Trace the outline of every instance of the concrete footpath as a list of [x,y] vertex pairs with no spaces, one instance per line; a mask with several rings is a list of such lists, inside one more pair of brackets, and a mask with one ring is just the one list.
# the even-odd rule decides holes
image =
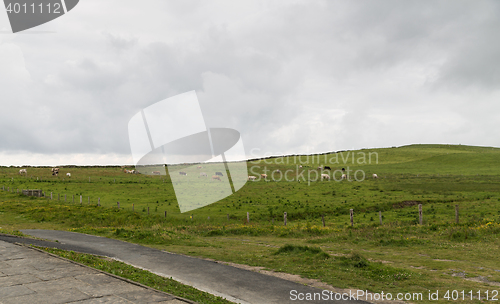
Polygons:
[[193,303],[153,289],[128,281],[44,252],[24,246],[0,241],[0,304],[39,303],[79,303],[83,304],[96,303],[153,303],[182,304]]
[[291,294],[303,293],[304,295],[321,293],[322,290],[279,278],[210,261],[171,253],[130,243],[107,238],[65,231],[43,230],[21,230],[25,234],[49,240],[58,240],[58,243],[42,244],[38,241],[27,239],[18,239],[18,241],[36,244],[64,249],[106,256],[120,260],[126,263],[178,281],[206,292],[223,297],[233,302],[240,303],[260,304],[309,303],[368,303],[363,301],[345,300],[325,299],[302,301],[291,298]]

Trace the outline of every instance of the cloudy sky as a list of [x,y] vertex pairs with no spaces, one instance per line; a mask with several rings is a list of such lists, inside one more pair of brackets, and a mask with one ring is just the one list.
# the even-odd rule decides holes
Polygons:
[[195,89],[208,126],[227,127],[240,131],[248,158],[269,155],[321,152],[361,148],[396,146],[417,143],[445,143],[500,147],[500,39],[500,2],[496,1],[241,1],[214,1],[198,0],[176,1],[81,0],[74,9],[58,19],[24,32],[12,34],[6,11],[0,10],[0,165],[123,164],[132,162],[127,126],[130,119],[140,110],[166,98]]

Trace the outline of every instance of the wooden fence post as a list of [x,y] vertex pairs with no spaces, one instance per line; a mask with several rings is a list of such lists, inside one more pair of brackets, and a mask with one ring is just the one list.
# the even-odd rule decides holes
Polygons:
[[53,198],[52,191],[50,194],[50,198],[52,201]]
[[74,205],[74,195],[72,195],[72,202]]
[[353,209],[350,209],[350,219],[351,225],[352,227],[354,223],[353,220]]
[[455,218],[456,224],[459,224],[459,205],[455,205]]
[[383,212],[379,211],[379,222],[381,226],[382,224],[382,213]]
[[422,208],[422,204],[420,204],[418,205],[419,219],[419,224],[422,225],[423,221],[423,215]]
[[82,195],[80,195],[80,203],[82,206]]
[[90,197],[88,195],[88,205],[90,205]]
[[89,184],[91,182],[90,175],[89,177]]
[[287,224],[287,212],[284,212],[284,226],[288,225]]
[[322,223],[323,227],[325,227],[325,223],[324,214],[322,214],[321,218],[322,216]]
[[249,223],[250,219],[249,212],[247,212],[247,223]]
[[60,193],[58,193],[58,201],[60,201]]
[[164,216],[166,219],[167,215],[167,211],[164,211]]
[[120,202],[117,202],[117,206],[119,210],[120,207]]

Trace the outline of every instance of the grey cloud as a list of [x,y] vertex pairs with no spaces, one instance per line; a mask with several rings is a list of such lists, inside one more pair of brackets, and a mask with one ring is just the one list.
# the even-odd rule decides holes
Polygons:
[[[129,154],[127,121],[141,109],[168,97],[196,89],[208,126],[233,128],[241,132],[247,152],[256,147],[262,152],[295,153],[313,147],[317,152],[364,147],[390,146],[415,142],[454,142],[499,145],[493,130],[499,128],[494,93],[498,88],[499,43],[496,38],[499,19],[497,5],[494,1],[468,2],[443,1],[429,2],[379,1],[375,2],[327,1],[285,2],[260,10],[257,3],[245,2],[240,5],[253,10],[247,17],[235,3],[186,2],[150,2],[151,16],[147,18],[124,1],[126,16],[115,15],[112,24],[101,15],[96,15],[88,28],[79,28],[64,16],[73,32],[50,35],[25,35],[14,40],[24,55],[26,67],[19,60],[13,65],[1,58],[0,87],[4,96],[2,105],[11,113],[20,108],[30,109],[23,124],[18,124],[15,117],[4,112],[0,113],[0,125],[12,131],[0,135],[3,151],[19,150],[46,153],[108,153]],[[79,22],[91,15],[83,1],[73,13]],[[473,108],[472,101],[482,103],[482,108]],[[0,52],[7,52],[5,44],[0,44]],[[20,54],[5,53],[13,59]]]

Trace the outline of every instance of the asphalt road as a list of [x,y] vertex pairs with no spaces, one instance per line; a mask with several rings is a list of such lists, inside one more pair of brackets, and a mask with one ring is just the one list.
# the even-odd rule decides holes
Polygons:
[[[363,301],[347,300],[335,300],[335,295],[315,288],[275,277],[210,261],[182,255],[175,254],[135,244],[107,238],[65,231],[43,230],[21,230],[25,234],[59,242],[52,242],[6,236],[0,235],[0,239],[9,242],[31,243],[31,244],[111,257],[132,265],[166,277],[170,277],[182,283],[238,303],[265,304],[302,303],[368,303]],[[315,300],[306,300],[302,301],[293,298],[300,293],[304,296],[320,293],[322,297]]]

